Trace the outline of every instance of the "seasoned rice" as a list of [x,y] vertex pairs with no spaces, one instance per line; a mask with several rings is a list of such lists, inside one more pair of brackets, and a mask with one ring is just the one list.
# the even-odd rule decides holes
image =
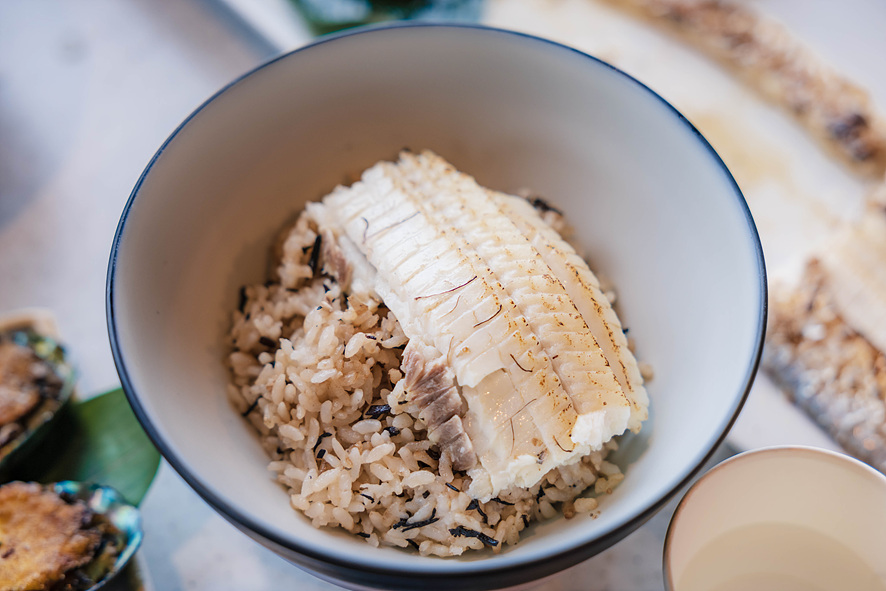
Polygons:
[[400,364],[407,338],[384,304],[370,296],[345,294],[324,270],[316,228],[304,214],[279,240],[276,269],[270,282],[243,288],[240,308],[234,312],[229,363],[232,379],[227,391],[232,404],[260,432],[262,444],[271,459],[269,468],[289,492],[291,505],[318,527],[340,527],[365,539],[368,544],[415,548],[423,555],[454,556],[470,549],[500,551],[504,545],[515,544],[521,533],[532,521],[549,519],[561,512],[568,518],[580,513],[596,516],[597,499],[578,496],[588,489],[597,495],[609,493],[624,478],[618,467],[604,459],[617,446],[614,440],[574,464],[554,469],[530,489],[509,489],[487,502],[478,502],[466,493],[471,478],[452,469],[447,455],[430,442],[418,408],[407,400]]

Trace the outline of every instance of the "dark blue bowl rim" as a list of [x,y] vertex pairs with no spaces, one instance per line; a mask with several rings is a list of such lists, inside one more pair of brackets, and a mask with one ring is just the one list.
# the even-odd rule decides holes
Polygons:
[[[375,575],[389,585],[424,576],[435,577],[424,581],[431,586],[459,581],[468,589],[518,584],[536,579],[577,563],[618,541],[636,529],[656,513],[695,476],[723,442],[746,401],[760,363],[768,313],[768,285],[762,247],[755,223],[743,194],[723,161],[703,135],[671,104],[643,83],[612,65],[572,47],[530,34],[476,24],[411,22],[362,27],[323,37],[309,44],[270,59],[228,83],[199,106],[173,131],[154,155],[137,181],[122,212],[111,248],[106,286],[106,315],[113,358],[126,396],[143,428],[168,462],[201,497],[228,520],[240,527],[251,531],[277,546],[291,550],[308,558],[310,563],[324,564],[351,572],[350,580],[357,580],[355,572],[367,582]],[[339,39],[364,35],[379,35],[402,29],[470,29],[482,34],[504,35],[550,46],[583,57],[620,75],[663,104],[700,142],[733,190],[733,194],[745,217],[749,239],[753,246],[757,264],[758,292],[760,307],[756,326],[757,339],[738,397],[718,436],[701,455],[696,464],[659,499],[637,515],[599,537],[556,554],[516,565],[480,567],[455,573],[416,569],[405,571],[380,567],[368,567],[358,563],[329,557],[305,545],[280,537],[227,503],[191,473],[151,423],[131,382],[117,332],[114,303],[114,289],[117,260],[129,214],[142,185],[161,155],[187,124],[217,98],[252,75],[277,62]]]

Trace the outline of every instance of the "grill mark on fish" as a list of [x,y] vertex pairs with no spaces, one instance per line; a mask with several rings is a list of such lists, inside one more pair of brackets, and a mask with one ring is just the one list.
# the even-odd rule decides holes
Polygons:
[[365,227],[363,231],[362,242],[364,245],[367,239],[367,232],[369,228],[370,224],[369,220],[364,217],[359,218],[365,223]]
[[513,354],[510,354],[510,356],[518,367],[521,370],[528,373],[532,373],[532,370],[524,368],[519,362]]
[[475,275],[473,277],[462,284],[447,290],[438,293],[420,296],[417,296],[413,299],[418,300],[435,297],[446,294],[451,293],[466,286],[471,283],[479,277]]
[[456,300],[455,304],[451,310],[444,315],[447,316],[453,313],[458,307],[461,301],[461,294],[459,294]]
[[488,322],[492,320],[502,312],[503,306],[502,304],[499,304],[498,310],[491,316],[485,320],[479,322],[473,326],[473,328],[477,328]]
[[368,238],[376,237],[382,233],[394,228],[410,220],[421,213],[417,211],[403,219],[393,223],[376,231],[368,236],[364,236],[364,241]]

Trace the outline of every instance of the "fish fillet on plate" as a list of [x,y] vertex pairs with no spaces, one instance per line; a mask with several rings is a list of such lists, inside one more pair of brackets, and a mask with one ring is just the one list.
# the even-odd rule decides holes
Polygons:
[[803,408],[849,452],[886,473],[886,273],[882,262],[886,259],[886,214],[884,208],[886,185],[882,186],[880,199],[869,202],[860,221],[845,226],[833,235],[819,257],[811,260],[797,285],[782,285],[775,289],[763,363],[765,368],[790,394],[795,403]]
[[379,297],[398,319],[409,341],[402,358],[407,399],[417,405],[430,437],[451,459],[453,467],[472,477],[470,495],[487,500],[510,486],[531,487],[552,469],[572,464],[626,430],[638,431],[647,414],[648,400],[639,370],[616,315],[587,264],[539,214],[527,200],[486,189],[433,153],[403,153],[397,163],[381,162],[364,173],[361,181],[335,190],[321,202],[310,204],[307,211],[336,253],[326,259],[339,259],[337,280],[352,292],[366,292]]

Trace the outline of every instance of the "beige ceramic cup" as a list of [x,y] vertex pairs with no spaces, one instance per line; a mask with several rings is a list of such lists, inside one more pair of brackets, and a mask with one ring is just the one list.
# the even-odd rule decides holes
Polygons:
[[886,591],[886,476],[843,454],[809,447],[773,447],[742,453],[717,465],[691,487],[672,518],[664,548],[664,575],[667,591]]

